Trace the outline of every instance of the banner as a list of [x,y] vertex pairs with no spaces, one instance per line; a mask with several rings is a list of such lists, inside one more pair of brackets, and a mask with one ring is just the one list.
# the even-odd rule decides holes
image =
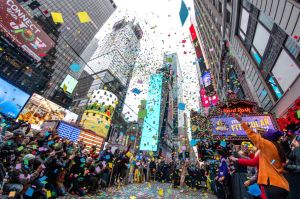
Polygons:
[[55,44],[51,38],[47,35],[37,23],[35,23],[28,13],[23,9],[19,3],[14,0],[0,0],[0,11],[2,19],[0,21],[0,27],[1,31],[4,31],[5,35],[9,37],[12,41],[26,52],[33,58],[37,61],[40,61],[41,59]]
[[[241,125],[235,118],[231,117],[220,118],[214,117],[216,118],[211,118],[209,119],[212,125],[212,133],[215,135],[222,135],[227,136],[231,135],[236,136],[234,135],[241,136],[246,136],[246,132],[242,129]],[[272,121],[270,116],[266,115],[264,116],[250,116],[242,117],[242,120],[248,123],[252,129],[260,128],[269,129],[275,129],[275,128]]]

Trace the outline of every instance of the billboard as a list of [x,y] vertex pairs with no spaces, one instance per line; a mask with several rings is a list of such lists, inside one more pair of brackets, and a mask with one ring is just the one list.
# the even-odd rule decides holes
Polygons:
[[[62,89],[67,90],[65,91],[69,93],[72,94],[78,82],[76,79],[69,75],[67,75],[64,80],[60,86]],[[66,89],[63,88],[65,87]]]
[[78,115],[62,107],[43,97],[39,95],[34,93],[20,114],[18,118],[20,120],[21,120],[25,121],[29,123],[35,128],[39,129],[45,120],[61,120],[69,122],[76,122]]
[[[227,136],[231,135],[235,136],[246,136],[246,132],[242,129],[241,125],[235,118],[231,117],[214,117],[209,119],[212,125],[212,131],[213,135],[222,135]],[[250,126],[250,128],[255,129],[259,127],[259,128],[270,129],[275,129],[275,127],[272,121],[271,116],[267,115],[263,115],[265,116],[250,116],[242,117],[243,121],[247,122]]]
[[191,34],[192,40],[193,42],[196,38],[197,40],[197,35],[193,24],[192,24],[189,29]]
[[162,84],[163,74],[155,74],[150,76],[150,81],[147,99],[146,109],[147,111],[147,115],[144,119],[144,123],[142,129],[142,136],[140,144],[140,150],[155,151],[157,151],[157,147],[158,135],[160,123],[160,110],[161,106],[162,88]]
[[209,71],[207,71],[203,73],[202,76],[202,82],[206,91],[206,95],[211,97],[211,96],[215,95],[216,91],[215,93],[213,85],[212,83],[211,74]]
[[29,98],[30,98],[30,95],[21,90],[4,80],[0,78],[0,113],[1,113],[9,117],[16,118],[19,114]]
[[206,94],[206,90],[203,88],[201,88],[200,93],[202,105],[205,108],[210,107],[210,105],[215,105],[213,106],[217,105],[218,101],[218,96],[216,95],[212,95],[214,96],[208,97]]
[[116,95],[111,92],[107,91],[108,90],[96,89],[98,90],[94,90],[91,96],[85,111],[84,112],[81,119],[80,124],[83,128],[88,129],[105,138],[107,137],[110,127],[113,114],[117,104],[118,104],[118,99]]
[[0,28],[5,34],[7,36],[17,45],[26,52],[33,58],[37,61],[40,61],[43,56],[55,45],[53,41],[42,29],[38,24],[34,22],[30,16],[22,7],[16,0],[0,0],[0,11],[2,19],[0,21]]

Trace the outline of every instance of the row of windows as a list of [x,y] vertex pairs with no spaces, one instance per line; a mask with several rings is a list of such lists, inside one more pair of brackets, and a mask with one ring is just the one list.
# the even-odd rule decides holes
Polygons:
[[[300,48],[297,48],[289,38],[286,43],[289,42],[288,46],[290,47],[287,52],[283,47],[276,63],[272,68],[268,68],[262,63],[262,59],[265,53],[271,49],[267,49],[268,43],[272,42],[270,39],[272,35],[271,32],[273,28],[274,24],[271,18],[267,16],[261,12],[258,18],[258,22],[256,26],[254,37],[250,50],[250,54],[257,65],[260,72],[264,76],[267,83],[273,95],[276,99],[280,99],[285,91],[286,91],[300,73],[299,68],[296,63],[290,55],[287,54],[292,51],[295,55]],[[241,13],[239,29],[238,34],[243,42],[245,42],[248,29],[249,29],[248,25],[250,20],[253,20],[248,12],[249,8],[246,7],[241,7]],[[290,74],[287,79],[285,74]],[[284,45],[287,46],[287,44]]]

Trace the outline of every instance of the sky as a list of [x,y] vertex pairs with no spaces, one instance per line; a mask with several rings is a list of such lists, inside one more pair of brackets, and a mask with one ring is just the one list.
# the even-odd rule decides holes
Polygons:
[[[96,36],[101,41],[105,35],[111,32],[113,24],[124,17],[128,20],[134,20],[139,23],[144,33],[141,43],[141,49],[133,74],[127,94],[123,111],[125,118],[129,121],[137,120],[138,107],[141,99],[147,99],[149,76],[162,66],[164,53],[177,53],[178,55],[183,78],[182,84],[183,88],[183,103],[186,103],[187,111],[191,109],[199,110],[199,88],[196,67],[193,63],[196,58],[194,49],[191,42],[189,30],[191,23],[191,18],[193,18],[194,8],[192,0],[185,0],[186,5],[190,9],[188,18],[182,27],[179,14],[181,4],[181,0],[113,0],[117,6],[117,9],[104,25]],[[138,95],[131,92],[134,87],[144,91]],[[182,43],[182,40],[186,40],[186,43]]]

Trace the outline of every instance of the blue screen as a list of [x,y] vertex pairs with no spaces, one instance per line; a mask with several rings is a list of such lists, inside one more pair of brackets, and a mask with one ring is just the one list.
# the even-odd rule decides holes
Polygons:
[[72,141],[76,142],[78,139],[79,135],[81,131],[81,130],[77,128],[70,125],[64,123],[60,123],[57,129],[58,131],[59,136],[65,138],[66,138]]
[[148,92],[146,108],[147,112],[147,116],[145,117],[143,126],[142,131],[142,136],[140,146],[140,150],[155,151],[157,151],[157,144],[159,127],[160,119],[161,96],[162,94],[162,79],[163,75],[161,74],[154,74],[156,75],[151,75],[150,80],[149,88]]
[[4,80],[0,78],[0,113],[1,113],[9,117],[16,118],[18,118],[17,117],[29,98],[31,96],[30,95],[21,90]]

